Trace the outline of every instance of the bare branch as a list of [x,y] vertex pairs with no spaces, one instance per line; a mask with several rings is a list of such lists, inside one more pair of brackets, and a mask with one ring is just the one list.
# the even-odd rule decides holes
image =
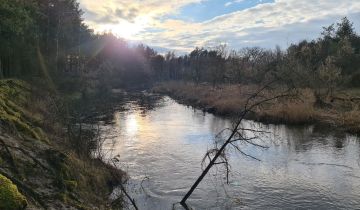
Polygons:
[[263,133],[270,134],[273,132],[259,130],[244,128],[238,128],[238,132],[239,130],[242,131],[249,131],[255,133]]
[[[290,93],[291,88],[279,94],[272,97],[267,97],[264,95],[260,95],[267,89],[271,89],[271,85],[278,81],[280,79],[277,79],[266,84],[261,88],[253,94],[248,97],[245,104],[244,109],[239,115],[239,119],[235,124],[229,136],[219,148],[212,149],[207,152],[203,160],[203,165],[205,159],[208,158],[210,162],[208,164],[201,174],[181,201],[181,205],[187,208],[186,201],[199,184],[209,171],[213,165],[220,163],[225,164],[227,172],[227,183],[229,174],[228,161],[224,152],[228,144],[230,144],[239,152],[245,156],[251,158],[255,160],[260,161],[261,160],[251,155],[244,152],[236,145],[234,143],[238,141],[242,141],[254,146],[266,149],[268,147],[263,145],[257,144],[251,140],[260,139],[257,135],[249,138],[247,138],[239,131],[250,131],[254,133],[267,133],[264,131],[256,131],[255,129],[239,128],[242,122],[248,113],[252,112],[255,108],[264,104],[265,103],[281,98],[293,96],[295,95]],[[221,158],[224,160],[217,163],[217,158]],[[220,133],[225,131],[230,129],[223,129]],[[210,157],[211,154],[215,154],[213,158]],[[219,133],[216,137],[220,137]],[[255,100],[261,98],[257,101]]]
[[245,156],[246,156],[258,161],[262,161],[261,160],[255,157],[244,152],[236,145],[232,143],[230,143],[236,150]]

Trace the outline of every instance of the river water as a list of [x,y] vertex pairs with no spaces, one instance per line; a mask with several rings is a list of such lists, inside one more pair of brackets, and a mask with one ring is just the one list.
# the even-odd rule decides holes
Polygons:
[[[360,145],[357,137],[344,133],[339,133],[328,128],[312,126],[265,125],[251,121],[244,121],[243,127],[256,129],[269,132],[261,135],[261,144],[270,148],[264,149],[244,144],[240,146],[243,151],[261,160],[257,161],[230,149],[228,153],[231,169],[229,176],[229,184],[226,183],[226,175],[224,167],[220,165],[215,166],[191,196],[187,203],[193,209],[360,209]],[[111,121],[103,125],[103,132],[107,140],[103,147],[109,157],[117,157],[119,167],[127,172],[131,178],[127,187],[139,208],[153,210],[182,209],[178,203],[202,171],[201,164],[206,151],[213,147],[215,136],[223,129],[232,126],[232,120],[220,117],[178,103],[168,97],[147,96],[139,98],[130,97],[122,107],[126,108],[115,112]]]

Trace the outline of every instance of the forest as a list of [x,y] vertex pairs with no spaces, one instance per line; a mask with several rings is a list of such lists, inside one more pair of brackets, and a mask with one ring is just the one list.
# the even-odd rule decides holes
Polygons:
[[[296,124],[323,123],[354,133],[360,133],[360,36],[356,31],[351,20],[345,17],[328,26],[323,26],[322,32],[317,39],[300,41],[289,45],[286,49],[279,47],[272,49],[257,47],[247,47],[240,49],[232,49],[224,43],[214,47],[195,46],[190,53],[178,53],[174,51],[159,53],[150,46],[131,43],[109,32],[97,33],[84,23],[83,13],[77,0],[0,0],[0,178],[0,209],[8,209],[12,204],[17,210],[25,207],[60,208],[65,204],[80,209],[87,209],[94,206],[109,208],[104,200],[114,186],[123,183],[128,177],[120,170],[93,157],[94,152],[99,145],[97,127],[92,127],[90,131],[85,128],[88,123],[94,120],[89,112],[96,110],[100,112],[111,110],[117,99],[112,96],[113,90],[140,91],[145,90],[169,95],[184,103],[221,116],[227,116],[241,113],[246,93],[271,81],[276,81],[275,85],[278,90],[290,86],[298,91],[299,100],[283,99],[256,110],[248,118],[269,123],[281,123]],[[54,183],[51,188],[39,183],[39,179]],[[98,188],[100,196],[96,197],[89,193]],[[49,191],[47,197],[41,194],[42,190]],[[46,171],[51,175],[42,177],[42,171]],[[10,189],[14,195],[3,195]],[[34,175],[39,176],[38,180],[31,180]],[[17,185],[22,195],[12,185]],[[118,202],[112,202],[114,210]],[[89,206],[83,206],[85,201],[89,202]],[[37,139],[36,144],[28,144]],[[30,170],[32,164],[37,167]],[[102,105],[105,100],[109,105]]]
[[[200,100],[200,107],[214,108],[221,113],[233,113],[239,108],[230,106],[236,102],[235,100],[221,106],[202,100],[199,95],[193,97],[190,92],[174,81],[194,84],[198,88],[208,85],[205,91],[212,91],[216,95],[214,88],[224,86],[228,88],[232,85],[258,85],[276,78],[279,85],[290,84],[305,91],[307,95],[306,101],[315,102],[316,106],[332,108],[336,111],[343,110],[346,105],[359,100],[356,89],[359,85],[360,51],[360,38],[349,19],[345,17],[332,25],[323,27],[321,35],[315,40],[306,40],[292,44],[286,49],[266,49],[258,47],[251,47],[235,50],[230,49],[224,44],[208,48],[197,47],[186,55],[176,55],[174,51],[162,54],[143,44],[130,44],[110,33],[96,34],[83,21],[78,1],[2,1],[1,8],[1,31],[0,74],[1,78],[19,78],[58,90],[66,94],[80,93],[87,96],[103,95],[114,88],[137,89],[149,89],[155,86],[154,90],[160,92],[176,92],[183,98]],[[286,116],[263,114],[258,118],[270,118],[274,121],[297,122],[308,122],[322,118],[329,118],[337,122],[339,114],[334,117],[314,111],[300,116]],[[358,116],[356,104],[347,107],[344,116]],[[344,125],[351,130],[357,131],[356,119],[349,119],[350,125]],[[349,89],[354,89],[345,94],[334,94]],[[284,107],[277,107],[277,113],[282,111]],[[235,91],[223,91],[231,94]],[[331,105],[334,101],[340,103]],[[306,110],[310,107],[301,107]]]
[[[178,56],[173,52],[159,54],[149,46],[129,44],[124,40],[115,36],[110,33],[96,34],[87,26],[83,22],[81,9],[76,1],[11,1],[1,0],[1,78],[10,78],[14,77],[30,79],[47,75],[60,80],[68,78],[76,78],[81,74],[90,79],[96,77],[114,86],[123,87],[134,85],[145,85],[160,81],[179,80],[193,82],[197,84],[205,82],[215,86],[219,84],[243,84],[258,83],[264,80],[270,74],[292,80],[297,87],[306,87],[314,89],[326,88],[331,93],[335,88],[358,87],[359,71],[360,37],[356,33],[350,20],[345,17],[332,25],[324,27],[320,37],[315,40],[306,40],[292,44],[286,49],[266,49],[255,47],[232,50],[225,45],[221,45],[208,49],[197,47],[190,53]],[[130,77],[133,84],[127,84]],[[110,79],[116,77],[116,82]]]

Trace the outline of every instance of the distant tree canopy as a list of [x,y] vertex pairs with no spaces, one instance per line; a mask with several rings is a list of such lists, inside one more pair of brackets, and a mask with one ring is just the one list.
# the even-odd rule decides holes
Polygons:
[[210,49],[196,48],[188,54],[177,57],[174,52],[169,52],[165,55],[159,54],[151,48],[143,45],[131,46],[125,41],[110,33],[96,34],[84,24],[79,3],[75,0],[0,0],[0,78],[7,77],[34,78],[50,75],[61,88],[70,88],[69,81],[79,85],[80,90],[82,84],[91,83],[90,85],[106,88],[116,87],[145,86],[156,81],[178,80],[191,81],[195,83],[208,83],[214,86],[224,83],[258,83],[270,77],[279,77],[294,82],[298,87],[325,88],[331,92],[337,86],[350,87],[360,86],[360,37],[355,31],[352,23],[345,17],[340,22],[323,28],[323,32],[318,39],[310,41],[305,40],[292,45],[285,50],[278,48],[273,50],[256,47],[233,50],[229,50],[223,45]]
[[349,87],[360,86],[360,37],[355,31],[351,22],[345,17],[339,23],[324,27],[321,37],[315,40],[310,41],[304,40],[297,44],[293,44],[283,52],[279,47],[274,50],[260,48],[258,47],[246,48],[236,51],[232,50],[227,52],[224,47],[209,50],[201,48],[196,48],[187,55],[164,60],[165,65],[172,63],[177,63],[176,67],[169,70],[177,73],[175,78],[172,73],[163,73],[162,79],[179,79],[191,81],[196,83],[207,82],[215,85],[218,83],[258,83],[269,77],[277,76],[291,81],[298,86],[303,87],[332,89],[337,86],[347,86]]

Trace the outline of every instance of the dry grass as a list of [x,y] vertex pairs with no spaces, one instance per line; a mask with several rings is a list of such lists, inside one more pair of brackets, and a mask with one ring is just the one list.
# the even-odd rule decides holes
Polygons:
[[313,121],[314,117],[314,108],[309,103],[297,102],[282,102],[284,103],[275,104],[270,108],[263,111],[257,113],[261,121],[275,122],[277,123],[300,124],[308,123]]
[[[58,104],[42,92],[37,90],[33,93],[33,87],[23,81],[17,80],[0,80],[0,173],[5,174],[17,181],[18,186],[29,202],[31,209],[38,209],[42,206],[47,206],[51,209],[64,209],[60,206],[79,209],[110,209],[108,197],[113,187],[127,177],[122,171],[104,163],[98,159],[86,158],[79,158],[70,147],[64,139],[65,134],[63,127],[65,126],[58,122],[58,117],[55,109]],[[40,196],[45,192],[46,196]]]
[[248,86],[224,85],[214,88],[208,85],[196,85],[192,83],[169,82],[167,83],[163,83],[155,87],[153,91],[160,93],[168,94],[176,98],[185,102],[190,102],[192,105],[204,108],[211,108],[215,109],[217,113],[221,114],[225,114],[236,113],[240,112],[245,102],[246,96],[250,91],[254,87]]
[[[298,89],[299,94],[297,99],[291,98],[282,98],[271,102],[257,108],[254,112],[253,118],[261,122],[272,123],[303,124],[308,123],[319,122],[326,123],[342,127],[349,131],[356,132],[360,132],[360,112],[359,105],[353,102],[328,99],[324,99],[325,103],[330,104],[331,108],[327,109],[323,109],[315,107],[315,98],[314,91],[310,89]],[[194,106],[200,108],[223,115],[227,115],[239,113],[242,109],[246,100],[251,93],[259,88],[254,85],[224,85],[214,88],[209,85],[196,85],[192,83],[174,82],[168,82],[160,84],[153,89],[156,92],[169,95],[183,102]],[[347,98],[351,98],[353,91],[348,90],[347,92]],[[272,94],[278,94],[276,92],[266,92],[264,96],[269,96]],[[336,95],[344,94],[342,91]]]
[[356,108],[352,110],[347,112],[341,113],[339,117],[339,122],[350,131],[356,133],[360,133],[360,112],[359,108]]
[[127,178],[127,175],[122,171],[110,165],[105,163],[98,159],[90,159],[86,160],[80,159],[74,154],[68,153],[65,166],[67,167],[68,172],[68,176],[71,177],[70,182],[65,182],[66,188],[70,191],[76,192],[82,199],[86,200],[86,204],[92,204],[88,206],[97,206],[105,209],[110,207],[105,205],[107,205],[108,197],[111,192],[111,188],[117,186]]
[[[167,83],[163,83],[153,89],[156,92],[168,94],[182,101],[189,102],[193,105],[203,108],[212,108],[218,114],[234,114],[241,112],[248,97],[258,89],[258,87],[254,85],[223,85],[214,89],[208,85],[195,85],[191,83],[186,84],[178,82],[171,82]],[[272,102],[260,107],[255,110],[256,118],[263,121],[271,121],[291,123],[300,123],[307,122],[313,118],[313,111],[312,104],[314,100],[314,96],[310,90],[302,90],[302,97],[306,97],[306,102],[299,100],[292,100],[280,99]],[[264,93],[265,97],[274,94],[268,91]]]
[[262,110],[257,110],[257,115],[261,121],[273,122],[277,123],[298,124],[303,124],[315,121],[314,120],[315,114],[315,110],[313,105],[315,101],[315,98],[312,90],[308,89],[299,89],[299,95],[297,99],[291,99],[285,98],[278,100],[274,101],[270,106]]
[[6,124],[10,128],[14,130],[18,131],[19,134],[23,135],[39,140],[48,141],[47,137],[41,128],[35,123],[42,117],[37,113],[31,114],[27,109],[27,104],[31,95],[30,90],[30,86],[25,82],[18,80],[9,79],[7,80],[0,80],[0,124]]

